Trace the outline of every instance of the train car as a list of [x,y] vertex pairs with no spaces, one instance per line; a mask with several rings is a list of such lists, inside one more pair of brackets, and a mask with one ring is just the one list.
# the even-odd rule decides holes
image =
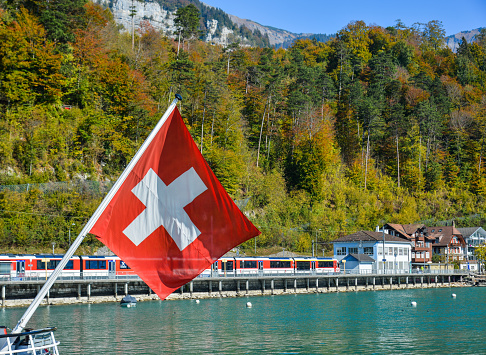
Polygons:
[[338,273],[340,272],[340,268],[337,259],[329,258],[317,258],[316,271],[317,274],[321,274]]
[[[0,277],[20,280],[26,278],[35,278],[39,279],[49,277],[62,259],[62,255],[9,255],[0,255]],[[66,265],[60,277],[71,278],[79,277],[80,260],[79,257],[72,257]]]
[[294,274],[298,275],[299,274],[315,274],[316,269],[317,259],[315,258],[309,258],[303,257],[301,258],[293,258],[294,260]]

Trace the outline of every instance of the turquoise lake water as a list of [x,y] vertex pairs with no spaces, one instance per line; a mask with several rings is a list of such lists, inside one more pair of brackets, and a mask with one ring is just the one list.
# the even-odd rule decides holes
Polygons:
[[[260,353],[283,354],[333,354],[337,353],[362,354],[486,354],[486,287],[452,288],[310,294],[215,299],[201,300],[199,304],[192,300],[139,302],[136,308],[121,308],[117,303],[84,305],[44,306],[39,308],[29,324],[30,327],[57,326],[56,338],[61,341],[60,354],[256,354]],[[0,310],[0,323],[13,327],[24,312],[24,308]],[[416,309],[409,306],[412,300],[417,302]],[[245,302],[252,302],[253,308],[247,308]]]

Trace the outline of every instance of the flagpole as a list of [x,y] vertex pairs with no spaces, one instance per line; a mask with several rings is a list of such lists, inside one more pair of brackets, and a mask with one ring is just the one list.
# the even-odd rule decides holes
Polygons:
[[155,127],[139,149],[128,165],[100,204],[97,209],[86,224],[53,272],[30,305],[16,326],[12,331],[13,334],[17,333],[21,333],[36,310],[66,265],[69,260],[80,245],[85,237],[89,232],[110,202],[131,171],[145,151],[156,135],[176,106],[178,101],[183,99],[180,95],[176,93],[175,98]]

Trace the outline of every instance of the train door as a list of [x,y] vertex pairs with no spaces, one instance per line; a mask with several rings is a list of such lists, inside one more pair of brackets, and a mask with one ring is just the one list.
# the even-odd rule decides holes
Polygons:
[[311,261],[311,274],[314,275],[316,274],[316,261]]
[[211,275],[209,276],[213,277],[214,276],[218,276],[218,260],[214,262],[211,267]]
[[17,277],[24,277],[25,275],[25,260],[18,260],[17,263],[16,267],[17,271]]
[[108,275],[109,279],[115,279],[116,277],[116,261],[114,260],[109,260],[108,263]]
[[258,272],[259,276],[263,276],[264,272],[263,265],[263,261],[258,261]]

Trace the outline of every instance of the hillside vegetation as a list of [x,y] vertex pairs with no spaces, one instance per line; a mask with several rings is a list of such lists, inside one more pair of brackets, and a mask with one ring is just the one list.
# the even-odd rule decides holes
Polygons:
[[[455,219],[460,226],[484,225],[486,185],[484,161],[486,126],[486,30],[482,31],[473,44],[463,41],[455,54],[444,45],[444,30],[438,20],[409,27],[398,21],[395,27],[368,26],[362,22],[351,22],[327,43],[300,39],[288,49],[244,48],[235,43],[225,48],[201,43],[181,18],[181,45],[145,25],[138,29],[133,42],[130,33],[120,33],[109,11],[84,0],[33,1],[29,0],[2,0],[0,4],[0,186],[0,245],[3,251],[48,251],[54,241],[59,252],[69,245],[69,233],[75,237],[107,191],[60,183],[83,180],[92,185],[115,180],[178,92],[184,97],[179,107],[190,133],[223,185],[263,234],[241,247],[249,254],[255,247],[309,253],[313,238],[322,243],[360,229],[374,230],[375,225]],[[88,253],[99,244],[92,235],[83,244]],[[4,186],[27,184],[23,190]],[[51,181],[53,188],[43,188]]]

